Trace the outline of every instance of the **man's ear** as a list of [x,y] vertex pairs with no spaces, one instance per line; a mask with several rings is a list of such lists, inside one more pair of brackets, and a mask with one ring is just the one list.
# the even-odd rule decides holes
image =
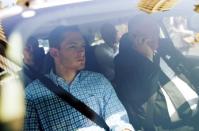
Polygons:
[[149,45],[151,44],[151,40],[149,38],[145,38],[143,41],[144,44]]
[[57,58],[58,56],[58,49],[54,48],[50,48],[49,53],[50,51],[50,55],[54,58]]
[[148,39],[145,39],[145,44],[148,45],[152,50],[153,48],[153,44],[151,39],[150,38],[146,38]]

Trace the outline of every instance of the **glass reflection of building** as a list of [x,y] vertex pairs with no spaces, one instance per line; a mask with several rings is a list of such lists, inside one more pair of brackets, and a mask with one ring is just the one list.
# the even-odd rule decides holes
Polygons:
[[197,5],[195,5],[194,11],[198,13],[199,13],[199,4]]
[[143,11],[147,13],[152,13],[162,11],[166,11],[171,9],[178,1],[179,0],[140,0],[138,4],[138,8]]

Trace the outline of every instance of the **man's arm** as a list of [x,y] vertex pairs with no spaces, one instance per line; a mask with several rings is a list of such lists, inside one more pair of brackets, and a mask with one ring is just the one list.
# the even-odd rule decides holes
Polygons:
[[124,107],[119,100],[110,82],[104,78],[105,89],[106,89],[104,96],[104,100],[105,104],[103,109],[104,109],[103,111],[104,115],[103,113],[106,122],[112,130],[117,131],[128,131],[128,130],[132,131],[134,130],[132,126],[129,122],[128,116],[126,111]]
[[33,102],[32,103],[31,97],[26,94],[26,112],[24,124],[24,131],[38,131],[40,130],[39,125],[39,121],[37,112]]

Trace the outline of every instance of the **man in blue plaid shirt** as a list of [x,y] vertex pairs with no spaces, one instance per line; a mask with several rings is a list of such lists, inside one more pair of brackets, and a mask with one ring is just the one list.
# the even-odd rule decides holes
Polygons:
[[[46,76],[51,79],[55,84],[60,86],[87,105],[105,120],[108,125],[112,130],[121,131],[126,131],[133,130],[133,128],[128,122],[128,117],[126,111],[121,103],[117,97],[115,92],[113,88],[106,78],[100,74],[92,72],[82,70],[85,64],[85,45],[84,40],[78,29],[75,27],[65,27],[61,26],[54,29],[50,35],[49,39],[50,47],[50,54],[54,60],[54,67],[51,72]],[[94,130],[99,131],[103,129],[98,126],[93,122],[84,116],[82,114],[55,95],[42,84],[39,80],[35,80],[25,89],[27,106],[26,108],[25,125],[24,130],[31,130],[35,131],[39,130],[54,131],[60,130],[63,131],[68,130],[66,131],[80,130],[78,131],[89,130]]]

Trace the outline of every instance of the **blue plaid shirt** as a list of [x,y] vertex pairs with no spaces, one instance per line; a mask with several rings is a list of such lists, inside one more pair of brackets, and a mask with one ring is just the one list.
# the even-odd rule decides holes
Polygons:
[[[26,110],[25,125],[24,130],[29,130],[36,131],[42,129],[48,131],[55,131],[60,130],[58,131],[89,130],[103,130],[94,123],[72,107],[55,95],[45,87],[41,84],[39,80],[34,80],[31,84],[27,86],[25,90],[26,96]],[[87,71],[80,71],[70,85],[62,78],[58,76],[51,71],[48,76],[55,84],[59,85],[69,92],[77,98],[86,104],[97,113],[104,118],[106,122],[112,130],[118,130],[126,128],[133,130],[132,126],[128,123],[128,119],[127,114],[123,106],[117,97],[115,92],[113,88],[106,78],[100,74]]]

